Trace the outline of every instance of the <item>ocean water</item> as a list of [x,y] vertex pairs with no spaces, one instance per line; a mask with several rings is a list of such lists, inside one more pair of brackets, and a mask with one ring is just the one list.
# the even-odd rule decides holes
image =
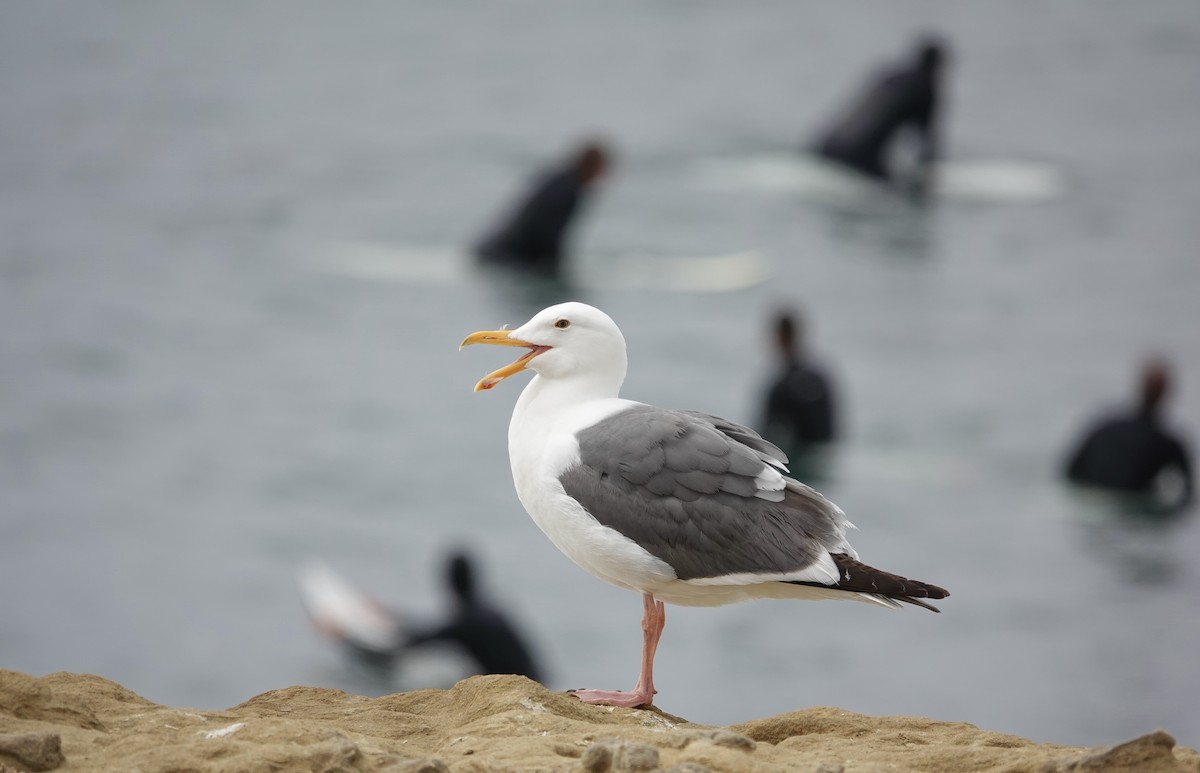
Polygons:
[[[204,708],[229,707],[265,690],[303,683],[377,694],[444,681],[447,668],[419,660],[385,684],[353,671],[310,627],[294,586],[295,567],[316,556],[414,620],[438,615],[442,554],[460,544],[477,550],[490,596],[514,613],[546,663],[551,688],[631,686],[638,667],[640,600],[579,571],[536,530],[511,491],[504,438],[519,379],[478,395],[470,387],[509,353],[455,347],[472,330],[519,323],[547,303],[574,297],[605,308],[622,326],[631,348],[625,396],[754,422],[771,364],[767,321],[779,305],[798,305],[811,321],[813,346],[835,375],[845,408],[846,435],[821,486],[859,527],[852,540],[866,562],[950,588],[942,615],[857,604],[760,602],[715,609],[670,609],[656,671],[659,707],[697,722],[730,723],[817,704],[876,714],[920,714],[1066,744],[1107,744],[1161,727],[1200,747],[1200,530],[1194,512],[1167,523],[1127,519],[1108,503],[1066,490],[1056,478],[1066,448],[1093,413],[1129,400],[1139,360],[1151,350],[1171,357],[1178,383],[1168,414],[1194,441],[1200,422],[1200,143],[1200,6],[1187,2],[1018,3],[616,3],[4,3],[0,19],[0,666],[38,674],[61,670],[100,673],[158,702]],[[940,29],[954,45],[946,145],[952,163],[993,177],[926,205],[815,184],[791,153],[878,64],[903,55],[915,33]],[[628,283],[540,285],[447,265],[495,217],[531,173],[592,133],[612,142],[618,165],[577,231],[578,263],[603,275],[613,262],[753,253],[763,280],[717,293]]]

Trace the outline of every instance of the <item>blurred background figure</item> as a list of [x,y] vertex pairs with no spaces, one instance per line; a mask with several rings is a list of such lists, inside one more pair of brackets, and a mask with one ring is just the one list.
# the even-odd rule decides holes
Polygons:
[[1115,411],[1100,418],[1085,432],[1068,458],[1064,474],[1071,482],[1120,492],[1147,496],[1155,508],[1173,512],[1183,509],[1191,500],[1193,493],[1192,468],[1188,451],[1179,438],[1164,425],[1162,405],[1171,388],[1169,366],[1165,361],[1154,357],[1144,365],[1140,375],[1138,404],[1132,408]]
[[765,392],[760,429],[763,436],[785,450],[797,464],[837,438],[838,433],[835,391],[824,369],[809,356],[803,317],[797,310],[785,309],[776,314],[773,324],[774,345],[779,361],[778,372]]
[[437,643],[448,643],[460,647],[474,660],[480,674],[519,674],[541,682],[541,673],[525,640],[505,614],[482,598],[477,588],[474,562],[467,553],[461,551],[451,554],[446,563],[445,583],[453,598],[451,611],[444,622],[427,628],[410,631],[403,645],[406,649]]
[[515,209],[475,247],[475,254],[483,261],[530,269],[549,274],[558,273],[566,253],[564,243],[571,225],[593,185],[605,176],[612,164],[610,150],[602,143],[592,139],[576,149],[565,163],[541,175],[534,183]]
[[451,646],[469,661],[471,674],[519,674],[540,682],[542,674],[525,639],[506,615],[482,597],[478,589],[475,564],[469,553],[460,550],[449,554],[445,564],[445,585],[451,596],[451,610],[444,621],[424,627],[412,625],[377,601],[353,588],[323,566],[310,567],[300,574],[301,593],[310,617],[317,628],[347,650],[358,664],[389,672],[408,651],[435,645]]
[[[940,127],[943,98],[943,75],[948,55],[947,46],[940,38],[931,35],[920,39],[910,60],[884,69],[871,80],[850,106],[816,142],[812,149],[823,158],[879,181],[918,195],[926,193],[931,183],[932,165],[940,154]],[[893,141],[905,129],[911,130],[916,147],[916,155],[911,169],[902,170],[895,156]]]

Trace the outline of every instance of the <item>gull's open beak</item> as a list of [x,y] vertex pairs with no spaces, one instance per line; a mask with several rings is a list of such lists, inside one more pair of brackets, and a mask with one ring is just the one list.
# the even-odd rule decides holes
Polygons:
[[529,362],[535,357],[551,348],[547,346],[537,345],[511,336],[511,331],[503,330],[496,331],[481,331],[470,334],[462,342],[459,348],[474,344],[490,344],[495,345],[528,347],[530,351],[516,361],[485,376],[475,386],[474,391],[488,390],[506,378],[525,369]]

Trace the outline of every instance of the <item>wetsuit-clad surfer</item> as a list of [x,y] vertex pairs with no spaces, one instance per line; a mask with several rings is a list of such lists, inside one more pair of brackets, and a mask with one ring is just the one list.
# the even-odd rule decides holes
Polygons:
[[[1181,440],[1164,425],[1161,407],[1170,385],[1167,368],[1163,361],[1153,360],[1144,367],[1141,377],[1139,404],[1132,410],[1122,410],[1100,418],[1088,428],[1069,456],[1064,470],[1066,478],[1076,483],[1115,491],[1154,497],[1158,505],[1169,510],[1180,510],[1190,502],[1193,494],[1192,466],[1189,454]],[[1164,476],[1171,482],[1164,494]]]
[[474,253],[483,261],[530,269],[553,275],[559,270],[565,254],[564,242],[570,226],[593,184],[605,175],[611,163],[609,153],[601,143],[593,141],[583,145],[566,164],[543,174],[511,213],[475,246]]
[[447,582],[455,597],[455,607],[447,621],[424,630],[411,631],[402,645],[402,650],[433,643],[449,643],[459,646],[475,663],[479,674],[519,674],[540,682],[541,673],[526,642],[506,616],[484,601],[477,593],[473,565],[465,553],[455,553],[447,563]]
[[[943,100],[940,93],[947,55],[945,43],[929,36],[921,41],[911,61],[885,69],[874,78],[852,104],[815,143],[812,150],[826,159],[882,182],[896,184],[923,192],[928,184],[931,165],[940,154],[939,119]],[[890,157],[894,140],[906,129],[915,133],[918,146],[915,168],[910,179],[902,179]]]

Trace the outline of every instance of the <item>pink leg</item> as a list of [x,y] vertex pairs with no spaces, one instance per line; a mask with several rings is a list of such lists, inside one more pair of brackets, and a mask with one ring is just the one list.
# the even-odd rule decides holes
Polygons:
[[570,691],[577,697],[586,703],[634,708],[651,705],[656,691],[653,685],[653,663],[657,647],[665,626],[665,608],[663,602],[655,600],[652,594],[646,592],[643,596],[644,615],[642,620],[643,644],[641,668],[636,686],[632,691],[613,691],[586,689]]

